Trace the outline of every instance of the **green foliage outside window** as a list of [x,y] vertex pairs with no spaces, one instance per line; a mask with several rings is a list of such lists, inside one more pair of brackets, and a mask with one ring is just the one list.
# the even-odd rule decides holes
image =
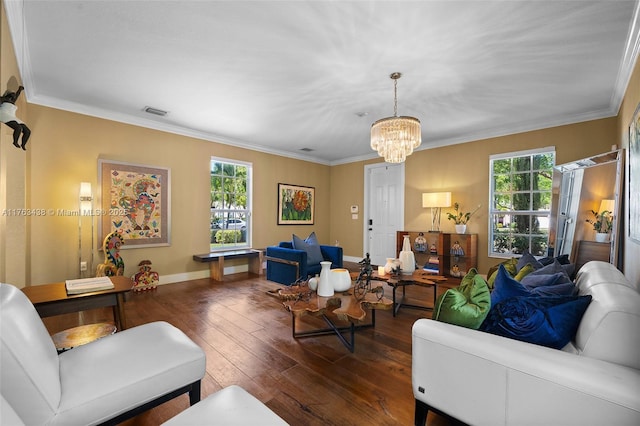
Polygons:
[[537,256],[547,255],[552,189],[552,181],[555,152],[540,152],[491,160],[491,187],[492,203],[490,214],[491,221],[490,254],[503,255],[521,254],[526,250]]

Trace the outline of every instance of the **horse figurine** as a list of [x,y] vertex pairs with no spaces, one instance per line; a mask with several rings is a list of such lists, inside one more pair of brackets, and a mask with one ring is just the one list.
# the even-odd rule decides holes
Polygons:
[[120,247],[125,243],[120,233],[116,232],[112,232],[106,236],[103,243],[103,248],[105,256],[105,262],[97,266],[96,276],[120,276],[124,274],[124,262],[119,253]]

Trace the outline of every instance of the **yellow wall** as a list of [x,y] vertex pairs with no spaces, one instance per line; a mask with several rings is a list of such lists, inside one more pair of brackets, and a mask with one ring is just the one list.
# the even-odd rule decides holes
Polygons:
[[[352,220],[348,206],[356,204],[363,208],[364,166],[381,160],[370,160],[331,167],[277,156],[25,103],[23,97],[18,113],[32,129],[32,139],[26,154],[12,147],[6,125],[1,132],[0,208],[77,209],[79,182],[88,181],[97,189],[97,159],[102,158],[171,168],[172,177],[172,243],[170,247],[123,250],[127,275],[135,274],[139,260],[150,259],[160,275],[178,277],[186,273],[206,273],[207,266],[191,261],[191,255],[208,251],[209,231],[209,157],[214,156],[251,162],[254,166],[253,201],[253,247],[263,247],[290,238],[293,232],[304,237],[313,229],[323,244],[332,244],[338,239],[348,257],[359,258],[363,256],[363,222],[362,209],[358,220]],[[637,66],[618,117],[535,131],[416,152],[406,161],[405,230],[428,229],[429,213],[421,207],[421,193],[444,190],[453,192],[453,199],[469,211],[479,204],[484,206],[471,220],[468,232],[479,233],[479,271],[484,272],[498,260],[487,257],[488,160],[491,154],[554,146],[557,153],[556,163],[563,163],[609,151],[612,145],[628,143],[628,125],[640,97],[640,73]],[[19,286],[52,282],[78,276],[78,218],[52,215],[17,220],[17,228],[0,216],[0,280],[10,281]],[[277,187],[278,182],[316,187],[315,226],[280,226],[276,225]],[[4,14],[2,9],[0,82],[4,87],[12,76],[19,76]],[[632,266],[627,253],[627,264],[632,277],[639,277],[637,264]],[[630,243],[625,246],[638,258],[640,244]],[[442,218],[443,231],[453,231],[453,224]],[[23,169],[17,173],[7,173],[14,163]],[[428,137],[422,144],[429,146]]]
[[[472,211],[480,203],[483,207],[474,215],[468,225],[467,232],[479,234],[478,267],[480,272],[484,273],[499,260],[488,258],[488,243],[487,210],[489,194],[489,155],[552,146],[556,148],[556,163],[559,164],[609,151],[612,145],[618,143],[615,139],[616,118],[605,119],[535,131],[444,147],[419,151],[407,158],[405,166],[405,231],[429,230],[430,226],[430,211],[421,206],[421,193],[427,192],[452,191],[452,202],[458,202],[465,211]],[[353,225],[347,217],[349,204],[363,204],[364,167],[369,161],[331,167],[332,188],[341,188],[333,191],[335,195],[332,200],[331,238],[339,240],[349,255],[362,256],[363,227],[361,222]],[[454,224],[446,219],[446,213],[452,209],[443,209],[441,228],[443,232],[455,232]],[[429,140],[423,140],[423,145],[429,145]]]
[[[35,105],[30,105],[30,123],[33,133],[31,179],[33,183],[29,189],[29,198],[32,209],[77,209],[79,185],[81,181],[91,182],[97,190],[97,162],[98,158],[171,168],[171,246],[122,250],[127,275],[136,273],[139,260],[150,259],[154,268],[161,275],[207,270],[207,266],[193,261],[192,254],[209,252],[209,160],[214,156],[253,163],[253,247],[263,247],[281,240],[290,240],[292,232],[306,237],[312,228],[323,243],[329,243],[330,178],[328,166],[320,165],[129,125]],[[32,265],[30,283],[42,283],[62,280],[78,273],[77,247],[78,218],[73,216],[47,215],[32,218],[31,251]],[[316,187],[315,226],[276,226],[277,182]]]

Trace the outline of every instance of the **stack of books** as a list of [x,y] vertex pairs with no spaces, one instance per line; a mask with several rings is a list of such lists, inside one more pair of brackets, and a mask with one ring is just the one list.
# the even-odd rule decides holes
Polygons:
[[105,277],[98,277],[78,279],[68,280],[65,281],[66,286],[67,294],[78,294],[90,292],[106,290],[113,289],[114,285],[111,281],[109,277],[103,276]]
[[428,272],[436,274],[439,273],[439,258],[436,256],[431,256],[428,258],[428,262],[424,265],[423,270],[427,271]]

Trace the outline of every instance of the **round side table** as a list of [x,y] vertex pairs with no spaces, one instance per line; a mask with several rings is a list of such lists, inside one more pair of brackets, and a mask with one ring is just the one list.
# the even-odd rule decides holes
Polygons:
[[52,338],[58,352],[61,353],[73,348],[79,346],[89,343],[103,337],[114,334],[118,329],[113,324],[107,323],[97,323],[95,324],[87,324],[61,331],[53,335]]

